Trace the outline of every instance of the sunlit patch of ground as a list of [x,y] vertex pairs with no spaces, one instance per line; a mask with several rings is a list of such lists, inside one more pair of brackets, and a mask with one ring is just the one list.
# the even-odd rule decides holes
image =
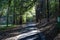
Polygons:
[[[34,35],[40,32],[41,31],[34,30],[29,32],[21,34],[20,34],[16,36],[4,39],[2,40],[16,40],[24,38],[29,36]],[[19,33],[15,33],[13,34],[17,34]],[[12,34],[12,33],[11,32],[11,34]]]

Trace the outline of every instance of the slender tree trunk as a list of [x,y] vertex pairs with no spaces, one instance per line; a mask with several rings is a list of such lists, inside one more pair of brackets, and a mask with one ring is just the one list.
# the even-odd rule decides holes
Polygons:
[[22,22],[22,15],[20,15],[20,22],[19,22],[21,26]]
[[15,12],[15,0],[14,1],[14,5],[13,16],[13,24],[15,24],[15,15],[16,17]]
[[49,0],[47,0],[47,20],[49,23],[49,15],[50,17],[49,12]]
[[59,17],[60,15],[60,0],[59,1]]
[[39,22],[40,14],[40,4],[37,0],[38,5],[37,3],[36,8],[36,22]]
[[[19,6],[19,9],[20,9],[20,22],[19,23],[21,25],[23,21],[22,20],[23,17],[22,17],[23,12],[21,11],[20,7],[22,8],[22,6]],[[21,3],[21,5],[23,5],[23,2]],[[20,3],[19,3],[20,4]]]
[[11,0],[9,0],[8,3],[8,7],[7,18],[7,28],[8,26],[8,19],[10,11],[10,8]]

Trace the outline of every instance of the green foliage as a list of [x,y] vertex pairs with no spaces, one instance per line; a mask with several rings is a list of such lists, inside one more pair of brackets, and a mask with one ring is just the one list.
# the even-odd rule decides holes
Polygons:
[[[56,16],[56,13],[57,11],[56,12],[58,4],[57,0],[50,0],[49,3],[49,12],[51,17],[52,17]],[[54,15],[55,16],[53,16],[53,15]]]
[[[17,20],[20,21],[20,17],[21,15],[25,15],[26,13],[25,12],[29,11],[35,4],[37,0],[0,0],[0,14],[2,14],[2,16],[6,16],[7,17],[7,21],[8,23],[8,19],[11,15],[12,16],[14,21],[15,19],[17,23]],[[27,21],[25,19],[27,18],[23,16],[22,19],[26,21],[25,22]],[[14,16],[14,17],[13,18],[13,16]],[[11,19],[12,19],[12,18],[11,17]]]
[[[27,11],[33,7],[36,1],[37,0],[0,0],[0,10],[1,8],[4,9],[8,7],[10,8],[10,11],[15,11],[13,9],[15,8],[15,10],[17,13],[23,14]],[[10,5],[10,6],[9,7],[9,5]]]

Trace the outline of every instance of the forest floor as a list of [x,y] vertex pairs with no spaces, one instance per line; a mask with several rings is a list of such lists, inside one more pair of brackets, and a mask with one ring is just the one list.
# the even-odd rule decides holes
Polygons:
[[60,40],[60,33],[58,33],[56,37],[55,36],[54,40]]

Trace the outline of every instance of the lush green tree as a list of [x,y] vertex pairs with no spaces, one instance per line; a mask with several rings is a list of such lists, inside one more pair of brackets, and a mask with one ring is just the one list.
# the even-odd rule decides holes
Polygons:
[[[4,11],[3,13],[3,15],[7,15],[8,17],[7,17],[7,22],[8,22],[8,19],[11,14],[13,16],[13,24],[16,23],[17,19],[19,17],[19,20],[20,22],[19,23],[22,24],[22,15],[24,15],[26,11],[30,10],[35,5],[36,0],[0,0],[0,9],[2,9],[1,11],[3,10]],[[4,10],[5,10],[5,11]],[[0,13],[1,14],[1,13]]]

